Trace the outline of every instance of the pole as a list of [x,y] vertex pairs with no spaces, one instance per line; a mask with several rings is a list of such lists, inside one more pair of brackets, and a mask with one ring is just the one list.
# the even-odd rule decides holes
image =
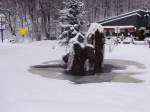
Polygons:
[[0,22],[1,22],[0,26],[1,25],[0,29],[1,27],[0,31],[1,29],[1,40],[3,44],[3,35],[2,22],[2,16]]
[[3,44],[3,39],[4,41],[3,36],[3,29],[1,29],[1,39]]
[[2,16],[0,19],[0,26],[1,36],[1,40],[3,44],[2,33]]

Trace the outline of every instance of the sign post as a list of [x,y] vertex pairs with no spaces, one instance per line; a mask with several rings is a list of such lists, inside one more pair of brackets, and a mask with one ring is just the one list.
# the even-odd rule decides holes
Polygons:
[[1,38],[2,44],[4,39],[3,36],[3,29],[1,29]]
[[3,44],[4,37],[2,36],[4,36],[3,32],[5,29],[5,15],[4,14],[0,14],[0,26],[1,36],[1,40]]

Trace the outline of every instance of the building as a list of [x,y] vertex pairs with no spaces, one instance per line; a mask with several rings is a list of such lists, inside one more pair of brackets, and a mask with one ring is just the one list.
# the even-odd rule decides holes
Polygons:
[[128,33],[132,33],[139,29],[144,29],[144,28],[148,30],[150,29],[150,11],[143,10],[139,9],[140,10],[137,10],[126,13],[113,17],[99,21],[97,22],[100,24],[104,27],[104,31],[107,33],[118,33],[122,32],[127,34]]

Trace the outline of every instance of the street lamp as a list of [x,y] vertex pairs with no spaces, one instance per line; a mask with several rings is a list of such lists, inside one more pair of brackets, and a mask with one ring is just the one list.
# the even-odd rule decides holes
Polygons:
[[2,44],[4,39],[3,36],[3,32],[5,29],[5,15],[4,14],[0,14],[0,28],[1,34],[1,38]]

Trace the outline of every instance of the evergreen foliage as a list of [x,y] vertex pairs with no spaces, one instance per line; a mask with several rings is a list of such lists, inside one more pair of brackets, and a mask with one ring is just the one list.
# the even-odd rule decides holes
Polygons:
[[60,40],[61,38],[61,42],[65,44],[68,44],[70,40],[70,39],[75,37],[77,33],[81,32],[81,28],[84,22],[84,18],[83,20],[85,12],[84,7],[84,3],[82,1],[78,0],[65,0],[67,1],[63,2],[64,7],[61,11],[60,9],[60,16],[59,21],[60,19],[60,25],[62,29],[62,33],[59,37]]

